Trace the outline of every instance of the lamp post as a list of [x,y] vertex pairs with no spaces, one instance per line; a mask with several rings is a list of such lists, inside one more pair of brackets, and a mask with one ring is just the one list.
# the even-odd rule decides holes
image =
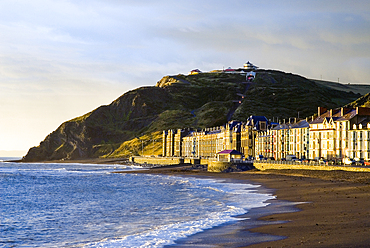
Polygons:
[[144,156],[143,151],[143,142],[145,141],[141,140],[142,146],[142,156]]
[[144,141],[139,138],[141,137],[136,136],[136,137],[140,142],[141,140],[142,146],[142,152],[141,156],[145,155],[143,153],[143,143]]

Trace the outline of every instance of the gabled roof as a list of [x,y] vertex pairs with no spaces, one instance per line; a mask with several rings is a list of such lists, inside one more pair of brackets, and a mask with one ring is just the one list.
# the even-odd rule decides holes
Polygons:
[[236,150],[224,150],[217,153],[218,154],[223,154],[238,155],[242,155],[242,153]]
[[305,120],[301,120],[297,122],[292,124],[291,128],[307,128],[309,127],[309,123]]
[[305,120],[300,120],[300,121],[293,123],[286,123],[280,124],[273,128],[271,129],[274,130],[291,129],[298,128],[307,128],[309,127],[309,123]]
[[255,129],[259,130],[260,128],[259,124],[260,124],[259,122],[263,121],[264,123],[265,121],[267,126],[269,123],[268,119],[264,116],[254,116],[252,115],[247,119],[246,126],[251,126]]
[[334,121],[344,121],[349,120],[356,116],[357,114],[357,113],[356,109],[347,109],[343,116],[342,113],[341,109],[332,109],[334,110],[324,112],[323,114],[317,117],[317,118],[310,122],[310,124],[318,124],[323,123],[326,118],[329,118],[329,120],[327,120],[328,123],[331,117]]
[[254,125],[258,122],[261,121],[266,121],[266,122],[268,121],[266,117],[264,116],[257,116],[251,115],[247,120],[247,125],[252,125],[252,120]]
[[224,127],[228,127],[230,130],[234,130],[236,132],[240,132],[241,130],[241,124],[243,124],[239,121],[230,121],[224,125],[226,126]]

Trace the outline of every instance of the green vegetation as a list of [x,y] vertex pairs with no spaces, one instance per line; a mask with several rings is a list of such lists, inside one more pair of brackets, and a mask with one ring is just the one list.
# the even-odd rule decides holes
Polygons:
[[370,92],[370,85],[366,84],[348,84],[350,83],[345,84],[319,80],[310,79],[314,82],[324,87],[328,87],[333,89],[336,90],[348,92],[355,92],[353,93],[364,95]]
[[[251,115],[263,115],[270,119],[296,117],[305,117],[315,114],[318,106],[333,108],[339,107],[354,101],[360,97],[363,91],[370,88],[353,86],[344,89],[342,84],[313,81],[300,76],[272,70],[258,70],[256,78],[252,84],[245,84],[245,74],[237,74],[216,72],[187,75],[165,76],[154,87],[143,87],[127,92],[107,106],[102,106],[87,114],[64,123],[52,133],[37,147],[31,148],[23,160],[28,161],[71,159],[98,157],[118,157],[134,155],[161,155],[162,131],[168,129],[189,128],[200,129],[222,125],[226,123],[228,114],[233,112],[232,119],[244,121]],[[240,95],[246,95],[243,100]]]
[[370,107],[370,93],[367,93],[367,94],[346,105],[346,107]]
[[122,143],[113,153],[104,157],[126,157],[136,155],[162,155],[162,132],[158,131],[144,135]]

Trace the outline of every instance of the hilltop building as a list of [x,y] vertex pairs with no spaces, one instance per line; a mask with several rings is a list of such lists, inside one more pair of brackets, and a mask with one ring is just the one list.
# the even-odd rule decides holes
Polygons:
[[248,61],[248,62],[244,64],[244,69],[247,70],[254,70],[258,69],[258,67],[252,64],[252,63]]
[[190,71],[189,74],[189,75],[193,75],[197,74],[202,73],[199,69],[194,69]]
[[228,67],[228,68],[224,70],[224,72],[229,73],[235,73],[235,69],[233,69],[230,67]]

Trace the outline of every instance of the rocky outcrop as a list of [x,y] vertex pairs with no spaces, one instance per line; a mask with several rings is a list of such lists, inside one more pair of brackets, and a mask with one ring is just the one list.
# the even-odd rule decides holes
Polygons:
[[68,121],[64,123],[42,141],[39,146],[31,148],[24,158],[24,161],[33,161],[52,160],[71,159],[95,157],[101,155],[100,148],[105,148],[105,146],[96,146],[103,144],[112,144],[119,143],[132,138],[140,134],[142,129],[144,129],[149,125],[164,111],[171,105],[172,99],[171,95],[163,88],[155,87],[144,87],[128,92],[107,106],[102,106],[84,116]]
[[[256,78],[250,86],[246,87],[245,82],[245,75],[237,73],[204,73],[186,76],[185,75],[167,76],[162,79],[154,87],[143,87],[127,92],[109,105],[102,106],[85,115],[62,124],[42,141],[39,146],[31,148],[23,160],[32,161],[74,159],[98,157],[112,153],[124,142],[149,132],[188,127],[198,129],[223,125],[226,121],[231,108],[235,106],[235,101],[241,101],[231,119],[245,121],[249,115],[264,115],[268,118],[278,117],[283,118],[295,117],[299,111],[301,118],[316,112],[318,106],[333,108],[341,106],[358,98],[357,94],[327,88],[303,77],[282,72],[258,70]],[[245,96],[242,100],[240,94]]]

